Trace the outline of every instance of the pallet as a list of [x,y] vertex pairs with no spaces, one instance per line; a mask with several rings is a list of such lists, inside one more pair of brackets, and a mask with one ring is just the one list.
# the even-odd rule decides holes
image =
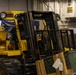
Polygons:
[[58,55],[60,58],[63,64],[63,71],[64,75],[73,74],[73,73],[72,69],[67,69],[66,61],[65,60],[66,58],[64,56],[64,52],[59,53]]
[[[41,59],[41,60],[36,61],[36,63],[37,75],[61,75],[58,69],[57,69],[55,73],[53,73],[47,74],[46,71],[44,60],[45,59]],[[54,62],[56,59],[56,55],[53,56]]]

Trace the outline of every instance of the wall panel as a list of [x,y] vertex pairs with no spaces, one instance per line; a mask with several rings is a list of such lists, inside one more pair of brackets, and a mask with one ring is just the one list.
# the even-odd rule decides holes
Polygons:
[[[32,2],[34,1],[31,0],[0,0],[0,12],[5,11],[18,10],[22,10],[26,11],[27,9],[27,5],[28,5],[28,10],[32,10],[33,8]],[[28,3],[28,4],[27,4],[27,3]]]
[[9,0],[9,7],[8,5],[9,9],[10,10],[26,10],[26,0]]
[[8,11],[8,0],[0,0],[0,12],[4,11]]

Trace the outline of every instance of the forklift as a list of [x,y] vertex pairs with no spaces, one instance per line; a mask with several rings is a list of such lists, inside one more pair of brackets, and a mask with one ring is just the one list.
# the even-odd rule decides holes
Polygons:
[[[32,40],[30,41],[32,41],[34,46],[33,45],[34,49],[32,50],[36,51],[32,53],[35,53],[35,56],[33,56],[37,58],[35,58],[36,62],[37,75],[59,75],[66,74],[64,75],[69,74],[73,74],[74,71],[75,73],[75,63],[76,61],[74,61],[75,59],[75,53],[76,53],[75,49],[76,49],[74,36],[74,32],[75,31],[66,29],[60,30],[57,23],[57,21],[61,20],[60,19],[60,16],[57,14],[51,11],[48,12],[44,11],[31,11],[33,12],[29,12],[27,13],[29,18],[28,23],[30,23],[30,25],[28,24],[30,27],[31,32],[32,36]],[[54,62],[58,59],[56,58],[60,58],[61,61],[63,65],[63,70],[62,72],[57,69],[53,68],[53,66]],[[38,29],[38,27],[36,24],[37,28],[37,30],[35,26],[34,28],[32,21],[38,21],[42,20],[43,24],[41,23],[41,27],[42,25],[45,27],[42,29]],[[72,57],[73,55],[73,59]],[[73,61],[75,62],[72,62]]]
[[[63,51],[63,48],[60,34],[57,22],[57,18],[55,13],[53,12],[45,12],[35,11],[31,11],[33,12],[29,12],[28,14],[30,18],[30,22],[29,20],[31,26],[30,27],[32,31],[31,31],[33,36],[33,40],[35,40],[34,42],[36,43],[34,44],[36,56],[34,56],[38,58],[36,58],[36,62],[37,74],[40,75],[60,75],[59,71],[54,69],[52,66],[56,59],[56,54],[57,54]],[[37,29],[34,27],[33,26],[31,21],[33,20],[36,21],[41,21],[44,23],[41,23],[41,27],[43,24],[43,29]],[[31,15],[32,13],[32,17]]]
[[[0,75],[37,75],[36,66],[36,61],[40,59],[41,58],[40,55],[44,55],[46,56],[43,51],[43,54],[39,54],[40,52],[37,46],[38,46],[39,42],[38,44],[39,41],[36,40],[39,40],[35,37],[37,36],[36,33],[36,32],[38,32],[34,30],[34,26],[32,25],[33,19],[44,19],[48,24],[47,28],[50,24],[50,28],[48,29],[53,29],[58,28],[56,24],[57,22],[55,15],[55,13],[51,12],[38,12],[34,11],[28,12],[27,13],[23,11],[12,11],[10,12],[4,12],[0,13]],[[43,35],[42,35],[42,31],[38,31],[41,35],[40,39],[41,38],[42,38],[42,36],[43,36],[47,37],[48,33],[47,32],[49,30],[44,30],[44,31]],[[56,32],[55,32],[51,34],[54,36],[52,37],[59,36]],[[55,44],[55,48],[57,48],[57,46],[60,46],[60,48],[62,47],[59,44],[60,41],[58,41],[57,44],[56,46]],[[48,50],[44,50],[47,52],[45,52],[47,55],[48,51]],[[53,37],[52,39],[56,41],[57,41]],[[41,39],[40,43],[42,40],[42,39]],[[52,54],[51,52],[49,53]],[[61,49],[59,49],[61,50],[63,49]],[[46,33],[46,36],[45,34]],[[52,50],[49,50],[50,51]]]
[[[28,42],[29,36],[27,36],[28,32],[27,27],[28,26],[25,21],[26,21],[26,13],[23,11],[13,11],[9,12],[4,12],[0,13],[0,75],[35,75],[36,73],[35,64],[33,59],[32,58],[30,50],[27,49],[29,49]],[[27,58],[26,60],[24,59]],[[26,66],[26,71],[25,69]],[[31,67],[32,65],[32,69]]]
[[[58,18],[54,12],[48,11],[50,12],[42,11],[30,11],[26,12],[22,11],[13,11],[9,12],[4,12],[0,13],[0,75],[47,75],[59,75],[59,71],[56,71],[52,66],[54,62],[56,59],[54,61],[54,58],[58,58],[54,55],[60,54],[58,53],[63,52],[63,47],[61,39],[61,37],[57,22]],[[37,29],[35,29],[34,24],[34,22],[37,20],[42,20],[43,23],[45,27],[41,30]],[[41,64],[43,65],[41,68]]]

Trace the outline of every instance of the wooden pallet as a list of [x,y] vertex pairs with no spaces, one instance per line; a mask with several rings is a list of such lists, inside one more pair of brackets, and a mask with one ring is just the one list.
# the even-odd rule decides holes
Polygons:
[[63,72],[60,72],[58,68],[55,73],[47,74],[46,74],[46,70],[44,62],[44,59],[43,59],[36,61],[36,63],[37,75],[58,75],[62,75],[62,73],[65,75],[72,74],[73,74],[73,73],[72,69],[67,69],[66,63],[65,59],[64,54],[63,52],[59,53],[55,55],[53,55],[53,59],[55,62],[57,58],[60,58],[63,64]]
[[[36,63],[37,75],[57,75],[61,75],[58,69],[57,69],[55,73],[47,74],[46,71],[45,64],[44,63],[44,59],[43,59],[36,61]],[[57,57],[57,55],[55,55],[53,56],[54,60],[55,61]]]
[[67,69],[66,63],[64,55],[64,52],[59,53],[58,55],[60,58],[63,64],[63,69],[64,75],[72,74],[73,73],[72,69]]

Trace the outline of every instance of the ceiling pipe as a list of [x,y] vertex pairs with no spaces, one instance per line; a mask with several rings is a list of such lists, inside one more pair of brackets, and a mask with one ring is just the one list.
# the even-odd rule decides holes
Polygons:
[[26,8],[28,12],[28,0],[25,2],[27,2],[26,4]]
[[68,0],[68,5],[70,6],[72,2],[72,0]]
[[10,11],[10,0],[8,0],[8,11]]

